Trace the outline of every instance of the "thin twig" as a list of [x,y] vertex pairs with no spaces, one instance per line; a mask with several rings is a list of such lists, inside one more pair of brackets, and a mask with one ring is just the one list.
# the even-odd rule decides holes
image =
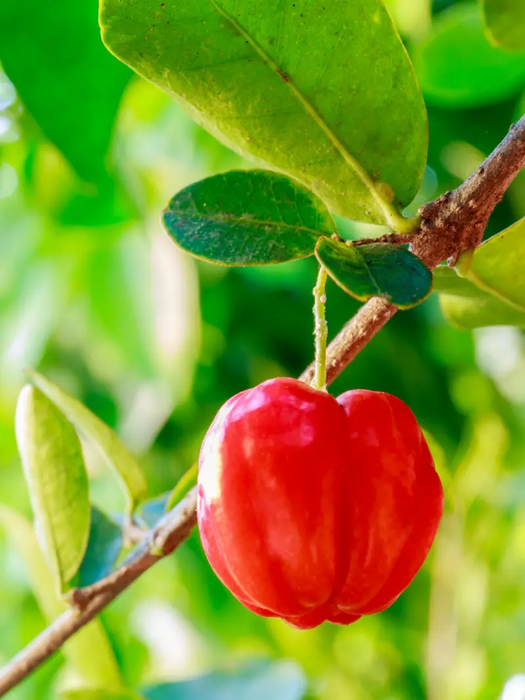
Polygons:
[[196,487],[172,510],[166,514],[156,526],[115,572],[102,581],[82,591],[79,607],[73,606],[62,614],[34,640],[5,666],[0,675],[0,698],[4,695],[58,650],[67,640],[88,623],[126,588],[160,559],[174,551],[189,535],[196,522]]
[[[463,251],[479,245],[489,216],[514,178],[525,164],[525,116],[514,126],[505,139],[470,178],[457,189],[420,208],[422,222],[418,234],[412,239],[412,249],[430,269],[448,258],[454,258]],[[130,555],[118,570],[94,585],[71,593],[72,607],[58,618],[0,672],[0,697],[3,696],[58,650],[69,638],[90,621],[134,581],[158,561],[175,550],[187,537],[196,523],[196,491],[194,488],[176,507],[167,514]],[[345,326],[329,346],[327,352],[327,383],[333,381],[396,312],[398,308],[377,297],[367,302]],[[310,381],[314,373],[311,365],[300,377],[305,381]]]

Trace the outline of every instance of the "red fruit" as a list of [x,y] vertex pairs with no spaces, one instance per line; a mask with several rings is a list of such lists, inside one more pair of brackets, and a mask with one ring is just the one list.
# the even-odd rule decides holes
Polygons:
[[198,522],[204,549],[217,576],[246,607],[262,616],[278,616],[298,628],[311,628],[325,621],[348,625],[363,615],[385,610],[411,582],[427,555],[440,522],[443,506],[443,492],[426,442],[411,410],[400,400],[388,394],[362,390],[350,391],[336,399],[294,379],[278,378],[234,396],[220,409],[204,440],[200,456],[198,499]]

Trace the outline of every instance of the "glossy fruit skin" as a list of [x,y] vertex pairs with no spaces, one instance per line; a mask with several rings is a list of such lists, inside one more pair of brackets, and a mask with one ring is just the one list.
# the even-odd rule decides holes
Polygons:
[[434,539],[443,511],[443,492],[429,449],[413,414],[401,400],[384,393],[360,390],[348,391],[336,399],[297,380],[278,377],[234,396],[221,407],[205,438],[200,453],[198,491],[198,523],[204,550],[216,574],[245,607],[262,616],[279,617],[298,628],[307,629],[327,621],[345,625],[389,607],[410,583],[424,561]]

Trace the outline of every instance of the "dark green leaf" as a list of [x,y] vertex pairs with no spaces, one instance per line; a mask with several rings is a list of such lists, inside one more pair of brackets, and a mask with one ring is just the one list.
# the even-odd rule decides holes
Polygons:
[[147,483],[142,468],[113,431],[78,400],[70,396],[58,386],[42,375],[36,372],[29,372],[30,379],[35,385],[48,396],[77,428],[97,445],[120,478],[130,501],[130,510],[136,502],[143,500],[147,492]]
[[119,525],[96,507],[91,507],[91,524],[87,549],[79,571],[78,587],[88,586],[103,578],[112,571],[123,546],[123,534]]
[[521,0],[481,0],[486,32],[490,41],[504,49],[517,52],[525,51],[525,3]]
[[171,493],[168,501],[166,505],[166,510],[170,510],[172,508],[197,484],[198,474],[198,463],[196,462],[179,480]]
[[239,699],[260,700],[267,700],[273,698],[280,700],[300,700],[306,691],[306,681],[302,671],[295,663],[282,661],[277,663],[263,663],[253,664],[248,668],[234,672],[213,673],[187,681],[183,681],[175,683],[167,683],[146,689],[143,693],[148,700],[194,700],[198,698],[209,700],[235,700]]
[[[7,506],[0,505],[0,527],[5,530],[17,553],[22,559],[28,572],[31,586],[40,608],[49,624],[68,608],[57,593],[54,578],[38,545],[34,531],[27,519]],[[84,627],[62,647],[62,653],[85,684],[118,689],[122,683],[119,667],[107,635],[100,620],[94,620]]]
[[16,436],[35,517],[35,526],[43,552],[61,591],[67,590],[68,584],[77,573],[85,553],[88,540],[90,523],[89,488],[80,442],[73,428],[63,415],[45,395],[31,385],[22,389],[17,406],[16,419]]
[[314,254],[315,246],[320,236],[329,235],[336,230],[335,222],[323,203],[308,190],[286,177],[262,170],[234,171],[208,178],[187,187],[172,199],[164,213],[164,225],[178,245],[195,256],[224,265],[255,265],[285,262]]
[[101,21],[104,42],[115,55],[178,100],[201,125],[240,154],[294,177],[319,195],[335,213],[360,220],[404,226],[396,207],[408,204],[419,188],[425,165],[427,142],[425,109],[404,47],[381,0],[354,0],[342,3],[335,0],[298,0],[286,4],[278,0],[194,0],[190,2],[146,0],[102,0]]
[[333,280],[343,289],[357,299],[364,301],[376,295],[402,308],[409,308],[423,301],[431,291],[432,275],[419,259],[403,247],[379,243],[356,246],[351,246],[338,241],[321,238],[316,249],[316,256]]
[[435,20],[431,31],[424,41],[416,47],[413,54],[416,71],[425,98],[433,103],[440,105],[455,107],[467,107],[497,102],[515,93],[523,86],[525,79],[525,57],[514,56],[490,45],[485,36],[478,7],[461,5],[450,9]]
[[22,100],[45,134],[63,153],[81,177],[89,181],[97,181],[104,179],[108,154],[116,115],[122,93],[130,77],[130,72],[111,57],[102,44],[97,23],[97,0],[55,0],[50,3],[28,0],[24,3],[8,0],[0,4],[0,63],[15,86]]

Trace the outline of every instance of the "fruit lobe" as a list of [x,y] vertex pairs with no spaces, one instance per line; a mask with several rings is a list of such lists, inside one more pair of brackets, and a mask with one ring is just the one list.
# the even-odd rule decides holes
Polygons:
[[218,577],[247,608],[261,615],[280,617],[298,628],[311,628],[326,620],[347,625],[365,614],[378,612],[389,606],[410,583],[423,562],[433,541],[443,510],[443,492],[428,448],[414,416],[402,401],[385,393],[355,390],[334,398],[291,378],[274,379],[232,397],[219,411],[204,440],[199,461],[198,520],[204,550]]

